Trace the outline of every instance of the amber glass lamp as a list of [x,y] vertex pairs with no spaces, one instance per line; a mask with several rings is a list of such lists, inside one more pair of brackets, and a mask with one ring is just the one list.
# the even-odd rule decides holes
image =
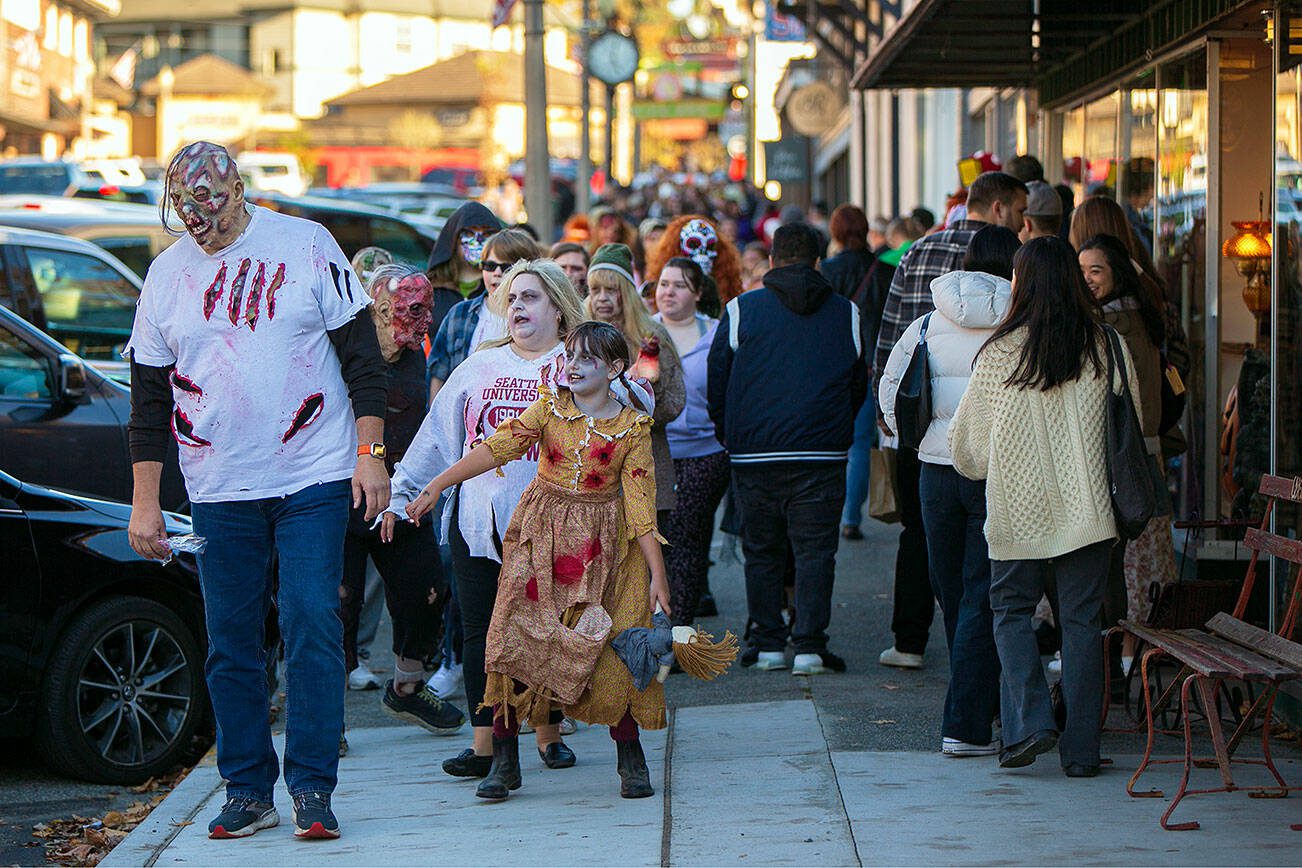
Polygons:
[[1269,271],[1272,246],[1271,224],[1267,221],[1257,220],[1253,221],[1231,221],[1237,232],[1222,244],[1222,256],[1234,260],[1237,271],[1248,279],[1242,294],[1245,304],[1259,321],[1271,308]]

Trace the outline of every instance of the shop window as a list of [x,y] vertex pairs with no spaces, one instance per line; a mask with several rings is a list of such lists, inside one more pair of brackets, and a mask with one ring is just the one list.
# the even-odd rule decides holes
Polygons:
[[1117,186],[1117,146],[1120,93],[1114,91],[1106,96],[1086,105],[1084,130],[1085,140],[1085,195],[1104,195],[1115,199]]
[[43,47],[50,51],[57,51],[58,45],[59,13],[57,7],[51,5],[46,8],[44,19],[43,38]]
[[[1178,519],[1204,516],[1209,494],[1214,504],[1220,474],[1206,470],[1218,466],[1219,442],[1206,443],[1204,420],[1208,413],[1220,414],[1218,395],[1208,399],[1205,369],[1207,334],[1206,301],[1206,226],[1208,179],[1208,105],[1206,53],[1200,51],[1161,67],[1154,119],[1157,129],[1156,205],[1154,212],[1154,258],[1168,298],[1179,309],[1181,325],[1189,344],[1190,368],[1185,384],[1188,397],[1185,417],[1180,429],[1187,445],[1184,451],[1170,459],[1169,468]],[[1215,518],[1218,510],[1213,509],[1208,517]]]
[[1118,200],[1126,211],[1132,229],[1151,254],[1154,242],[1154,213],[1157,147],[1157,117],[1158,95],[1155,70],[1150,69],[1142,73],[1121,91],[1120,98],[1118,173]]
[[[1288,477],[1302,476],[1302,214],[1298,213],[1302,205],[1302,68],[1295,67],[1279,74],[1276,81],[1275,192],[1274,260],[1272,301],[1275,345],[1273,395],[1277,396],[1273,429],[1275,474]],[[1291,538],[1302,538],[1302,512],[1296,504],[1280,499],[1275,508],[1275,532]],[[1287,606],[1286,593],[1291,584],[1293,566],[1277,557],[1274,561],[1275,612],[1280,617]]]
[[1078,107],[1062,114],[1062,134],[1061,153],[1063,165],[1063,181],[1072,188],[1076,203],[1085,198],[1085,165],[1084,134],[1085,112],[1083,107]]

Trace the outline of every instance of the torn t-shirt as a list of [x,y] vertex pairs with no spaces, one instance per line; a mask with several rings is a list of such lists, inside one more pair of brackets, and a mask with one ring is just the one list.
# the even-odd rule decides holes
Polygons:
[[146,276],[126,354],[139,364],[163,367],[173,364],[171,430],[179,445],[181,467],[191,502],[247,500],[291,494],[314,484],[350,478],[356,463],[356,430],[347,388],[327,331],[342,326],[370,303],[349,262],[326,229],[313,222],[250,205],[251,221],[239,239],[216,255],[207,255],[189,235],[179,239],[155,260]]

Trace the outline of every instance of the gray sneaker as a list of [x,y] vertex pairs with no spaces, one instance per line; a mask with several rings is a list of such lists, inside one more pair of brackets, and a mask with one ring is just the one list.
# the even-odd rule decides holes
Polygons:
[[208,834],[211,839],[230,839],[250,836],[260,830],[277,826],[279,822],[279,816],[273,804],[245,797],[235,797],[227,800],[218,816],[211,821],[208,828]]

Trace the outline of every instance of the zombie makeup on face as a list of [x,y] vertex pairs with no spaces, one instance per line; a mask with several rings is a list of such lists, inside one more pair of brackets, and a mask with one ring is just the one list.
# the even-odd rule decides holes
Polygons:
[[696,262],[706,274],[710,275],[717,254],[718,236],[713,226],[703,219],[693,219],[684,225],[680,233],[680,247],[681,253]]
[[392,313],[391,324],[394,341],[398,346],[420,351],[432,321],[432,287],[425,274],[413,274],[399,281],[391,280],[388,287]]
[[488,229],[481,227],[474,227],[462,231],[458,239],[463,260],[469,265],[476,267],[480,265],[483,259],[486,240],[494,233]]
[[236,165],[224,148],[207,142],[199,142],[186,147],[174,157],[167,174],[166,193],[167,202],[181,220],[187,231],[206,252],[212,253],[225,248],[237,239],[247,223],[243,184]]

